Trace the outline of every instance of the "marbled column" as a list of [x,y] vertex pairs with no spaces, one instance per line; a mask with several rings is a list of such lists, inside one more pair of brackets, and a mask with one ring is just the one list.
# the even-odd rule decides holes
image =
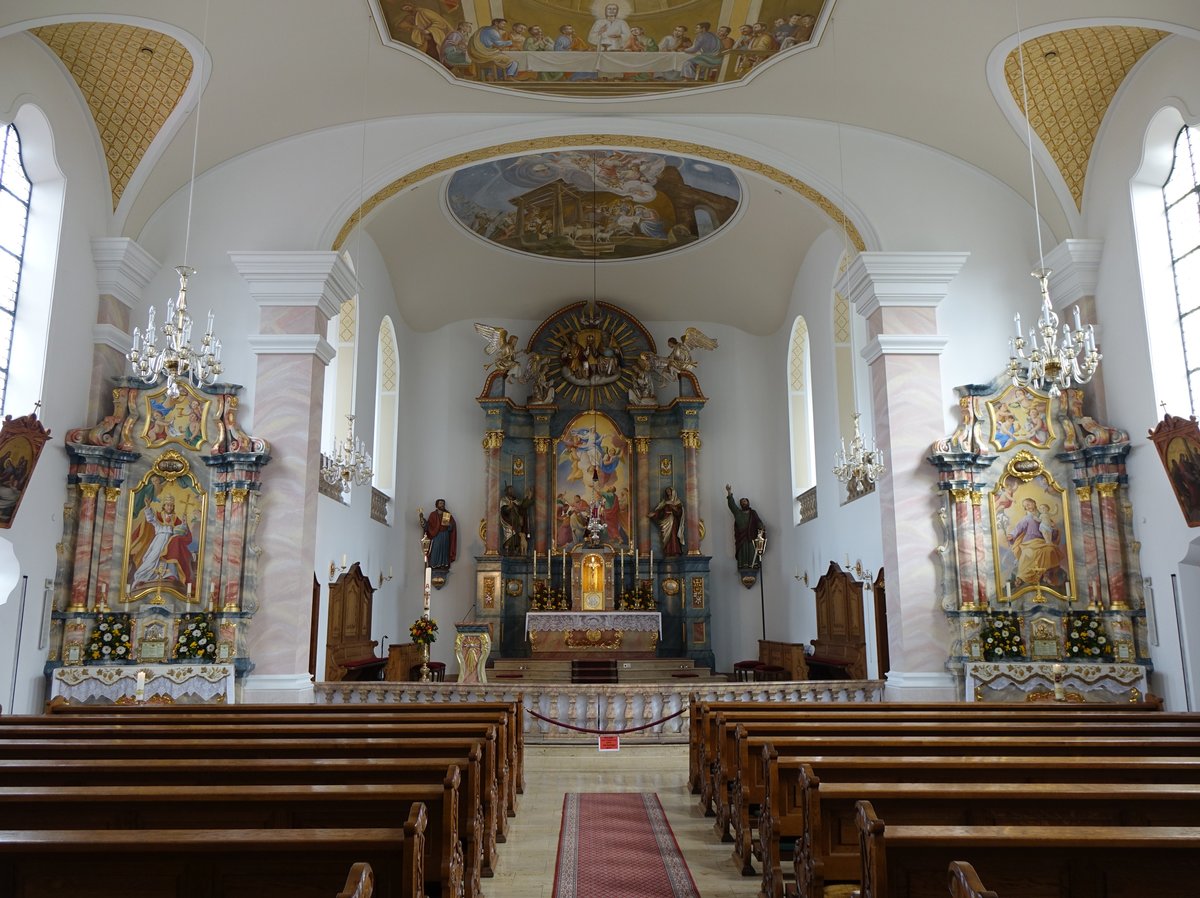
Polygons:
[[1121,529],[1118,518],[1117,496],[1119,484],[1114,482],[1101,482],[1096,487],[1099,497],[1104,550],[1106,564],[1107,604],[1109,608],[1120,610],[1128,607],[1127,592],[1122,561]]
[[99,550],[96,574],[97,592],[96,600],[98,605],[107,604],[108,593],[120,572],[114,572],[114,549],[117,512],[121,492],[119,487],[104,487],[104,508],[99,539]]
[[504,439],[503,430],[488,430],[482,443],[485,459],[486,523],[485,555],[499,555],[501,529],[499,517],[500,489],[500,465],[501,449]]
[[1078,599],[1086,604],[1089,598],[1089,588],[1092,581],[1093,571],[1098,571],[1100,567],[1097,548],[1096,527],[1092,497],[1092,487],[1086,484],[1076,487],[1075,491],[1079,504],[1084,562],[1085,582],[1077,583]]
[[[324,338],[328,321],[353,293],[353,275],[345,261],[335,252],[258,252],[229,254],[260,308],[260,333],[248,339],[258,359],[253,401],[255,435],[270,442],[271,463],[263,470],[262,488],[271,498],[262,504],[263,516],[257,539],[261,552],[254,624],[247,634],[247,652],[255,667],[254,676],[290,679],[289,693],[308,683],[308,655],[315,548],[324,370],[334,353]],[[232,507],[224,557],[241,557],[241,548],[229,545],[246,531],[235,525]],[[223,578],[227,587],[231,579],[227,572]]]
[[551,475],[549,460],[551,441],[548,437],[534,437],[535,455],[534,474],[536,489],[534,552],[544,553],[549,550],[557,510],[552,492]]
[[[205,606],[215,611],[221,609],[221,585],[223,581],[225,532],[227,520],[226,513],[228,494],[223,488],[214,495],[215,509],[213,532],[210,553],[210,568],[208,572],[208,592],[204,597]],[[211,594],[216,590],[216,598]]]
[[957,487],[950,492],[954,500],[955,539],[958,562],[959,588],[959,607],[964,610],[974,610],[979,604],[977,597],[978,577],[975,550],[974,530],[969,501],[971,491],[967,488]]
[[876,443],[885,450],[888,469],[878,485],[885,571],[890,665],[889,688],[926,685],[937,691],[953,686],[943,669],[951,645],[944,612],[930,597],[937,594],[938,580],[931,550],[939,542],[934,523],[938,508],[935,473],[926,462],[931,436],[944,432],[946,399],[938,359],[948,340],[937,333],[936,309],[948,293],[948,286],[966,261],[966,253],[863,253],[853,259],[838,287],[867,319],[870,342],[863,352],[870,369]]
[[99,486],[94,483],[80,483],[78,486],[80,495],[71,596],[71,610],[82,610],[87,607],[95,524],[97,497]]
[[[648,516],[650,512],[650,439],[646,437],[635,437],[634,441],[636,457],[637,494],[634,526],[637,540],[637,549],[642,557],[647,557],[651,544],[651,530]],[[635,570],[634,579],[638,576]]]
[[692,430],[683,430],[680,435],[683,448],[685,475],[685,524],[686,554],[700,555],[699,513],[700,505],[698,474],[698,455],[701,444],[699,432]]
[[242,598],[241,589],[247,516],[247,507],[248,489],[235,487],[229,491],[226,532],[224,540],[224,558],[222,566],[222,586],[221,591],[223,610],[230,611],[240,610]]
[[97,421],[110,412],[112,382],[127,373],[126,353],[131,345],[131,309],[140,305],[144,288],[162,265],[130,238],[94,238],[91,243],[99,293],[96,323],[93,328],[93,355],[88,420]]
[[986,608],[989,604],[988,589],[984,565],[980,564],[980,559],[986,558],[986,552],[981,508],[982,496],[978,489],[973,489],[970,496],[972,511],[973,547],[976,566],[976,593],[979,603]]

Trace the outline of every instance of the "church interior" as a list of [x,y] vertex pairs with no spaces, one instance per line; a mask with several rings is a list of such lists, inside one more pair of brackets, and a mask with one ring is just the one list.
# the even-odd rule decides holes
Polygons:
[[[858,0],[337,0],[7,1],[0,10],[0,674],[0,718],[117,704],[304,706],[524,701],[524,739],[579,747],[623,726],[628,746],[696,745],[702,702],[878,704],[987,713],[1044,705],[1101,715],[1150,706],[1183,730],[1200,697],[1200,427],[1200,286],[1200,7],[1183,0],[976,4]],[[708,808],[743,873],[705,893],[784,889],[770,862],[770,817],[727,819],[719,794]],[[442,872],[469,896],[496,859],[486,834],[473,836],[464,872]],[[818,895],[797,854],[794,887]],[[695,768],[684,787],[705,794]]]

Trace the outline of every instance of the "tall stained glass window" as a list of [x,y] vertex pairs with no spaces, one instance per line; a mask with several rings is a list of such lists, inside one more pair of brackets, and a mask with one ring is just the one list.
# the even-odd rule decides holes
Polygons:
[[10,124],[4,128],[0,143],[0,413],[3,412],[9,378],[12,347],[30,207],[31,185],[22,161],[20,140],[16,127]]

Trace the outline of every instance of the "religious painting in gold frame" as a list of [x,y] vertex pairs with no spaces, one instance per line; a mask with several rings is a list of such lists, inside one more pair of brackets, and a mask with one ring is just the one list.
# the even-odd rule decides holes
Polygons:
[[0,529],[10,528],[20,505],[43,447],[50,438],[50,433],[37,419],[36,413],[17,418],[7,415],[0,431]]
[[1051,400],[1048,396],[1011,384],[997,397],[986,402],[991,424],[989,438],[993,446],[1000,452],[1022,443],[1041,449],[1049,448],[1056,439],[1051,411]]
[[174,443],[198,452],[208,440],[208,422],[212,399],[196,391],[186,383],[181,383],[178,397],[170,397],[166,387],[142,393],[144,423],[141,436],[146,446],[152,449]]
[[1188,527],[1200,527],[1200,429],[1194,416],[1187,419],[1164,413],[1164,419],[1149,435],[1157,450]]
[[168,450],[158,457],[129,497],[121,584],[124,602],[134,601],[150,596],[155,603],[161,602],[164,594],[170,594],[188,603],[199,603],[207,514],[207,493],[201,488],[186,459],[176,450]]
[[1074,569],[1069,510],[1065,491],[1045,468],[1039,458],[1026,450],[1020,450],[1010,459],[989,498],[997,595],[1001,601],[1008,601],[1030,592],[1036,593],[1039,599],[1048,595],[1069,601],[1078,594],[1074,582]]
[[555,546],[564,547],[578,543],[587,532],[588,522],[594,505],[603,525],[603,540],[616,545],[628,544],[631,530],[631,483],[630,470],[632,446],[613,419],[603,412],[588,410],[577,415],[564,429],[555,446],[556,511]]

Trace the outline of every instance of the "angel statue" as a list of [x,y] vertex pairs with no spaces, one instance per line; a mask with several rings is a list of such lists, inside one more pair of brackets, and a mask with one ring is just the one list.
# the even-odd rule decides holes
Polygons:
[[715,350],[718,346],[718,341],[707,336],[696,327],[688,327],[680,338],[672,337],[668,339],[668,354],[660,357],[647,352],[640,353],[639,361],[646,360],[655,379],[662,384],[677,380],[682,373],[689,372],[697,366],[691,354],[692,349]]
[[520,364],[518,357],[519,352],[517,348],[518,336],[509,334],[505,328],[491,326],[476,322],[474,326],[476,331],[483,337],[487,344],[485,348],[486,354],[496,358],[484,363],[485,369],[490,367],[502,373],[507,378],[515,368],[519,370]]
[[534,352],[528,354],[525,367],[521,371],[519,377],[521,383],[527,382],[531,383],[529,402],[535,404],[547,404],[553,401],[556,389],[549,382],[550,357],[539,353]]

